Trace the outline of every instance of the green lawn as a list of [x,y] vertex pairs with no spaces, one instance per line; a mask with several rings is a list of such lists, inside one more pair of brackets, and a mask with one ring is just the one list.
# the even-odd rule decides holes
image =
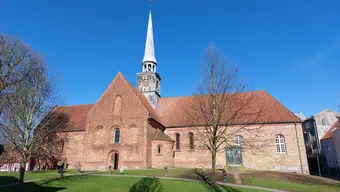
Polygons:
[[259,186],[277,189],[300,192],[339,192],[340,190],[340,184],[339,186],[335,185],[319,184],[315,184],[299,182],[294,182],[290,181],[280,180],[265,178],[246,176],[246,175],[241,177],[242,179],[244,184],[250,185]]
[[[64,192],[69,191],[104,192],[142,192],[146,191],[155,192],[173,192],[171,191],[180,192],[186,192],[190,191],[201,192],[214,192],[218,191],[223,192],[255,192],[260,190],[225,187],[227,186],[221,186],[217,189],[213,189],[207,185],[203,183],[195,182],[191,182],[171,180],[152,178],[119,177],[101,176],[85,175],[83,176],[71,176],[62,178],[47,180],[40,181],[33,183],[26,183],[23,187],[21,191],[30,192],[36,191],[53,192],[60,191]],[[19,187],[9,187],[7,188],[2,188],[1,191],[4,192],[9,192],[20,191]]]
[[[57,170],[45,170],[43,171],[25,172],[24,180],[26,181],[30,180],[41,179],[57,177],[59,175]],[[17,182],[20,176],[21,175],[17,172],[11,172],[10,174],[7,172],[0,172],[0,185],[8,184]],[[75,174],[78,172],[74,169],[69,169],[71,170],[65,170],[64,174],[66,175],[69,174]],[[82,173],[91,172],[96,172],[94,171],[82,171]]]
[[[187,169],[184,168],[180,169],[168,169],[168,177],[182,178],[195,179],[201,180],[201,179],[210,177],[210,171],[208,170],[203,170]],[[150,176],[163,177],[164,175],[164,169],[149,169],[147,170],[124,170],[124,175],[133,175],[146,176]],[[221,171],[217,171],[216,174],[216,179],[219,181],[223,181],[223,179]],[[228,178],[227,182],[232,183],[234,183],[234,179],[232,175],[233,174],[227,173]],[[113,173],[111,174],[119,174],[119,170],[115,170],[111,172]],[[99,174],[110,174],[109,170],[104,172],[100,172]]]
[[[20,174],[17,172],[11,172],[10,174],[7,172],[0,172],[0,185],[8,184],[17,182],[19,180]],[[48,178],[52,178],[57,176],[57,174],[46,174],[46,172],[37,172],[33,173],[29,172],[26,172],[24,178],[25,181],[29,180],[40,179]]]

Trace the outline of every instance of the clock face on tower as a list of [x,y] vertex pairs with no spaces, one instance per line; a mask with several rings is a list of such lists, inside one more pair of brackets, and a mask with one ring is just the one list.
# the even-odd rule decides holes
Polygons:
[[148,79],[143,79],[142,82],[143,86],[145,87],[149,86],[150,82],[150,80]]

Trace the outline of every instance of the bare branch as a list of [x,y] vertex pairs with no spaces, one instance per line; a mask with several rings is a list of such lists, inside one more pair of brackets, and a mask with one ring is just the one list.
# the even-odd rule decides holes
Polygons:
[[[192,99],[186,109],[187,118],[190,123],[195,134],[206,148],[209,150],[212,156],[212,181],[214,184],[216,159],[216,153],[230,147],[234,147],[234,141],[235,135],[250,133],[260,129],[261,125],[255,126],[249,124],[254,122],[258,122],[264,111],[262,109],[261,101],[256,100],[256,93],[248,92],[244,92],[246,85],[238,78],[239,69],[237,65],[229,67],[228,63],[222,60],[219,54],[212,45],[208,50],[204,64],[203,73],[200,81]],[[253,149],[260,146],[258,143],[263,143],[258,141],[241,141],[250,145],[250,143],[258,145],[250,147]],[[246,137],[251,139],[256,140],[254,137]]]

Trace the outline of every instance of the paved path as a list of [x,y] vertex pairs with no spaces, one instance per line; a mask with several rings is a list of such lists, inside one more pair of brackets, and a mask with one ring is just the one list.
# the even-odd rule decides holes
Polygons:
[[[222,182],[216,182],[217,184],[226,186],[235,187],[241,188],[254,189],[272,192],[286,192],[286,191],[275,189],[268,188],[264,187],[255,186],[239,184],[234,184]],[[140,178],[151,177],[153,176],[148,176],[130,175],[120,175],[102,174],[98,174],[98,172],[94,173],[81,173],[81,175],[87,175],[89,174],[97,176],[101,176],[120,177],[136,177]],[[155,178],[165,179],[174,180],[186,181],[195,182],[203,182],[199,180],[181,178],[165,177],[152,177]],[[13,184],[0,185],[0,188],[4,187],[8,187],[17,185],[20,183],[11,183]],[[43,180],[48,178],[42,178],[40,179],[28,180],[23,183],[26,183]],[[65,174],[63,175],[69,176],[78,175],[76,174]]]

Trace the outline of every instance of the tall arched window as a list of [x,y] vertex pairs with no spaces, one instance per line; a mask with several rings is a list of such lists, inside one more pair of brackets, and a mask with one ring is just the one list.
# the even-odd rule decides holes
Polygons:
[[157,153],[160,154],[161,152],[161,145],[158,145],[157,148]]
[[276,149],[277,153],[286,153],[285,139],[283,135],[279,134],[278,135],[277,134],[275,138],[276,140]]
[[240,135],[236,135],[234,138],[234,144],[239,146],[243,145],[243,137]]
[[189,134],[189,145],[190,149],[194,149],[194,135],[191,131]]
[[180,148],[180,134],[178,133],[176,133],[176,150],[179,150]]
[[120,130],[121,129],[117,128],[115,129],[114,130],[114,143],[119,143],[120,141]]

